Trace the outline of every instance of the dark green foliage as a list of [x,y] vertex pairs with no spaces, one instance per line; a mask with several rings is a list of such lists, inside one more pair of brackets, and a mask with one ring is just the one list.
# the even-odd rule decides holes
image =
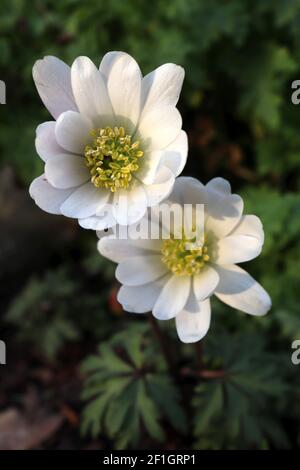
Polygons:
[[94,437],[104,433],[116,442],[116,447],[121,449],[129,446],[136,446],[141,438],[140,430],[142,426],[155,441],[163,441],[166,437],[162,424],[162,420],[166,420],[180,432],[186,431],[186,420],[185,415],[179,403],[179,393],[168,375],[164,361],[145,325],[135,325],[116,335],[108,342],[100,346],[98,355],[90,356],[83,362],[82,371],[87,374],[82,395],[83,400],[91,400],[83,411],[82,432],[90,431]]
[[[5,319],[8,324],[12,324],[18,327],[17,337],[20,342],[32,342],[37,349],[53,360],[65,342],[76,341],[83,338],[84,332],[98,339],[104,337],[113,330],[113,322],[106,322],[108,313],[107,298],[100,293],[100,289],[94,289],[93,285],[89,288],[77,277],[71,274],[71,266],[68,270],[64,267],[47,272],[42,278],[35,276],[29,280],[23,290],[11,305],[6,314]],[[98,263],[97,270],[106,266],[107,262],[94,253],[94,258]],[[96,271],[96,262],[92,269],[90,258],[85,258],[85,263],[88,270]],[[107,277],[111,279],[109,273],[111,269],[107,269]],[[90,277],[84,281],[94,282]]]
[[70,298],[76,295],[77,288],[76,284],[69,279],[64,270],[58,270],[46,274],[45,279],[41,280],[35,277],[30,280],[23,291],[9,309],[6,316],[6,320],[10,323],[21,326],[18,333],[20,339],[31,340],[36,347],[52,358],[66,341],[78,338],[79,332],[77,327],[72,318],[68,303]]
[[219,333],[208,342],[206,358],[208,365],[212,365],[217,358],[222,358],[220,365],[224,376],[203,382],[196,386],[193,404],[195,411],[195,427],[196,447],[217,449],[222,448],[244,449],[253,448],[265,449],[272,445],[282,448],[288,446],[289,442],[278,418],[280,398],[285,397],[289,389],[280,373],[280,363],[278,354],[265,353],[263,345],[263,338],[252,335],[231,335]]
[[299,337],[300,330],[299,303],[300,242],[299,238],[300,226],[300,195],[292,192],[280,193],[276,190],[271,190],[265,186],[260,189],[249,187],[244,190],[244,195],[247,211],[251,213],[255,213],[263,220],[265,231],[265,243],[263,252],[260,258],[250,265],[255,265],[255,270],[261,277],[261,281],[270,293],[273,303],[272,314],[261,322],[262,326],[273,328],[276,323],[281,333],[288,341]]

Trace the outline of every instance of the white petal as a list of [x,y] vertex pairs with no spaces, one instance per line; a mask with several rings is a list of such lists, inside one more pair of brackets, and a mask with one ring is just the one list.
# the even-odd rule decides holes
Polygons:
[[264,233],[262,224],[260,220],[257,216],[253,215],[246,215],[242,216],[238,224],[231,233],[231,235],[244,235],[254,237],[262,244],[264,243]]
[[206,186],[209,189],[217,192],[224,196],[230,196],[231,194],[231,187],[229,182],[223,178],[219,177],[216,177],[209,181]]
[[64,149],[58,144],[55,135],[55,129],[56,121],[48,121],[50,122],[45,122],[39,125],[36,130],[36,137],[35,142],[36,150],[38,154],[42,159],[42,160],[46,162],[48,158],[58,154],[64,153]]
[[73,91],[79,111],[96,122],[99,127],[104,127],[112,124],[113,109],[108,95],[106,85],[102,76],[102,75],[91,60],[87,57],[78,57],[74,62],[71,68],[71,78]]
[[108,215],[103,216],[105,217],[93,216],[87,218],[79,219],[78,221],[79,225],[83,228],[92,230],[99,231],[99,233],[103,231],[103,236],[107,236],[107,230],[116,225],[116,223],[115,218]]
[[153,311],[153,315],[157,318],[161,320],[167,320],[172,318],[176,316],[185,306],[189,296],[190,288],[191,284],[191,280],[190,276],[179,276],[173,275],[164,286],[154,306]]
[[176,106],[178,101],[184,77],[184,69],[181,67],[171,63],[167,63],[159,67],[144,77],[142,83],[143,114],[151,108],[151,107],[159,105],[167,105]]
[[[103,236],[108,236],[108,229],[115,227],[116,223],[114,212],[112,204],[112,196],[110,195],[105,205],[99,207],[96,213],[96,215],[85,218],[79,219],[79,225],[84,228],[99,231],[103,231]],[[101,238],[101,236],[98,237]]]
[[206,204],[207,200],[207,194],[205,186],[198,180],[192,177],[186,177],[182,176],[177,178],[176,179],[173,190],[170,196],[170,200],[181,205],[186,204]]
[[[130,55],[123,53],[115,53],[108,62],[104,57],[104,64],[101,63],[100,70],[105,69],[105,73],[108,73],[107,78],[107,88],[114,112],[117,117],[125,118],[122,122],[128,133],[132,134],[137,124],[140,115],[141,97],[141,79],[142,77],[140,69],[137,63]],[[109,61],[109,66],[104,65],[108,63]]]
[[163,285],[162,280],[158,280],[151,283],[136,287],[122,286],[119,291],[117,298],[119,302],[122,306],[124,310],[134,313],[145,313],[151,311],[157,299]]
[[[190,234],[191,239],[196,235],[198,240],[201,244],[204,242],[205,226],[205,219],[206,195],[206,188],[198,181],[193,178],[187,178],[182,186],[182,197],[184,205],[189,204],[189,206],[184,208],[184,224],[186,235]],[[194,225],[196,226],[197,231],[196,233]]]
[[[189,205],[189,207],[182,207],[185,232],[190,234],[192,239],[195,235],[195,231],[192,229],[195,221],[194,216],[195,214],[197,218],[197,237],[202,241],[205,219],[205,214],[204,212],[206,200],[206,188],[197,179],[190,177],[180,177],[176,179],[173,190],[168,199],[172,204],[179,204],[180,206]],[[182,227],[178,225],[179,233],[181,233]],[[199,204],[199,208],[195,206]]]
[[178,335],[181,341],[185,343],[193,343],[198,341],[202,339],[206,334],[208,330],[210,325],[211,313],[210,300],[208,299],[200,303],[200,311],[197,313],[190,313],[184,310],[177,315],[175,319],[176,321],[176,327]]
[[186,163],[188,151],[188,145],[187,136],[184,131],[180,131],[180,132],[174,141],[168,146],[164,149],[163,153],[162,166],[165,166],[169,168],[175,176],[178,176],[182,171]]
[[216,253],[214,261],[215,262],[222,265],[239,263],[248,261],[256,257],[261,253],[262,247],[262,243],[258,239],[251,236],[243,235],[237,235],[233,234],[220,240],[216,243]]
[[147,185],[149,185],[153,183],[157,175],[158,170],[161,162],[164,156],[164,151],[153,151],[151,152],[145,152],[144,156],[141,162],[140,167],[136,172],[135,175],[140,181]]
[[245,271],[239,267],[234,265],[229,265],[227,266],[218,266],[217,269],[219,273],[220,281],[215,293],[215,294],[220,300],[234,308],[253,315],[265,315],[271,307],[271,300],[269,296],[262,286],[258,283]]
[[124,52],[118,51],[113,51],[106,53],[103,57],[99,67],[99,69],[102,75],[107,82],[108,77],[113,66],[116,60],[121,56],[125,56],[128,55]]
[[190,313],[198,313],[199,311],[199,302],[196,297],[194,287],[192,281],[188,299],[184,308],[184,310]]
[[86,145],[90,143],[92,139],[90,132],[92,128],[92,124],[87,118],[80,114],[72,111],[68,111],[68,112],[61,114],[56,123],[55,133],[57,141],[63,148],[73,153],[84,154],[85,149]]
[[239,222],[243,211],[243,201],[241,197],[235,194],[228,195],[218,190],[212,189],[206,186],[207,192],[207,202],[205,208],[208,214],[206,221],[206,226],[207,230],[212,232],[218,238],[222,238],[229,234]]
[[68,154],[61,154],[52,157],[46,162],[45,169],[46,178],[52,186],[63,189],[72,188],[76,187],[86,182],[90,179],[90,174],[86,165],[84,158],[76,155]]
[[77,189],[73,192],[71,196],[67,199],[61,207],[61,213],[66,216],[76,218],[85,218],[96,214],[96,212],[100,207],[105,206],[109,197],[109,193],[106,189],[102,188],[96,188],[92,183],[88,182]]
[[204,270],[199,274],[194,276],[194,289],[196,297],[199,301],[201,301],[212,295],[212,294],[217,286],[219,281],[219,276],[215,269],[210,266],[206,266]]
[[[104,237],[111,236],[109,235],[114,235],[116,227],[115,220],[114,218],[114,226],[108,227],[104,229],[101,229],[100,227],[99,231],[96,227],[96,233],[98,238],[101,239]],[[82,218],[79,222],[81,226],[81,224],[80,222],[82,221],[87,221],[88,219],[83,219]],[[83,226],[82,224],[83,228],[87,228]],[[93,219],[91,216],[90,220],[91,219]],[[86,227],[89,228],[93,228],[91,227]]]
[[127,239],[123,240],[110,237],[104,237],[99,240],[98,245],[98,249],[100,254],[113,261],[119,263],[124,260],[130,258],[140,256],[146,256],[150,254],[157,254],[161,245],[161,240],[131,240]]
[[146,193],[147,199],[147,206],[155,206],[160,203],[163,199],[167,198],[171,192],[175,182],[175,178],[172,172],[168,168],[164,167],[158,171],[155,180],[152,185],[144,186],[144,189]]
[[34,199],[35,203],[42,209],[47,212],[53,214],[61,214],[60,207],[64,201],[69,197],[73,190],[71,189],[63,190],[52,187],[46,179],[45,175],[41,175],[32,182],[29,189],[30,196]]
[[146,256],[140,256],[128,259],[123,260],[118,266],[116,270],[116,277],[118,281],[125,285],[130,286],[140,286],[156,280],[168,272],[166,266],[162,263],[160,255],[148,255]]
[[130,188],[116,191],[114,195],[114,203],[115,215],[117,223],[124,225],[134,224],[143,217],[147,209],[147,196],[143,185],[135,179],[132,183]]
[[55,119],[57,119],[61,113],[70,110],[77,111],[77,107],[75,101],[71,85],[70,67],[56,57],[51,56],[47,56],[42,60],[36,61],[33,68],[33,78],[40,96],[44,104]]
[[181,130],[182,125],[182,121],[180,113],[175,107],[165,105],[153,108],[142,117],[137,130],[136,136],[148,150],[159,150],[163,149],[172,143],[177,137]]

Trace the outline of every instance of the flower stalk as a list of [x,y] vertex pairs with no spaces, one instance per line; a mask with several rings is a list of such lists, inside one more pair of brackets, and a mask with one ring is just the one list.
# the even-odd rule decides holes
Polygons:
[[166,337],[161,330],[156,319],[155,318],[152,314],[149,314],[148,317],[149,322],[154,333],[159,343],[161,350],[166,362],[169,369],[169,370],[176,380],[178,379],[178,375],[170,348],[170,347],[167,341]]

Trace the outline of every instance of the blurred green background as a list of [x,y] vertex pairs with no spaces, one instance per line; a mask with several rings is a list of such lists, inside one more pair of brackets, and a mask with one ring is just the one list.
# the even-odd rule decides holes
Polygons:
[[[74,0],[50,1],[0,0],[0,77],[7,85],[7,104],[0,107],[0,337],[7,345],[7,366],[0,366],[0,448],[48,448],[53,449],[126,448],[275,449],[300,447],[300,420],[299,367],[291,363],[292,341],[300,338],[299,286],[300,276],[300,131],[300,107],[291,103],[292,81],[300,78],[300,0],[294,0],[178,0],[84,1]],[[179,345],[172,322],[162,324],[165,341],[174,358],[174,371],[169,371],[161,351],[156,329],[147,319],[124,313],[116,300],[117,285],[114,279],[114,266],[97,254],[95,233],[78,228],[76,221],[44,214],[28,197],[28,187],[33,178],[42,172],[42,164],[34,149],[35,127],[50,118],[40,100],[31,77],[33,63],[45,55],[56,55],[70,64],[78,55],[88,55],[97,65],[108,50],[123,50],[135,56],[145,74],[165,62],[174,62],[185,67],[186,76],[179,106],[189,138],[190,154],[184,173],[198,178],[204,183],[214,176],[224,176],[231,182],[233,190],[243,196],[246,213],[256,213],[264,223],[266,239],[262,256],[244,267],[270,292],[274,306],[265,318],[255,318],[234,311],[215,300],[211,330],[200,346]]]

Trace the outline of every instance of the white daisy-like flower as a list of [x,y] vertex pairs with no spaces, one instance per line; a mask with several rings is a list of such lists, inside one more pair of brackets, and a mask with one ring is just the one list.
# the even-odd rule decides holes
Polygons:
[[[243,215],[243,202],[240,196],[231,193],[230,183],[221,178],[214,178],[205,186],[193,178],[179,177],[176,182],[168,202],[179,204],[183,207],[183,217],[174,224],[173,231],[169,232],[168,238],[127,240],[116,239],[114,235],[102,236],[98,243],[98,250],[104,256],[119,264],[116,271],[116,277],[122,285],[118,294],[118,300],[126,311],[137,313],[144,313],[151,311],[157,319],[165,321],[175,317],[178,336],[183,342],[190,343],[200,340],[207,332],[210,325],[211,313],[210,298],[213,294],[225,303],[248,314],[260,316],[266,314],[271,306],[271,300],[266,291],[244,270],[235,264],[248,261],[258,256],[261,252],[264,240],[264,232],[259,218],[253,215]],[[204,204],[204,234],[201,244],[195,249],[190,249],[193,240],[189,226],[184,220],[184,204]],[[176,239],[181,231],[182,237]]]
[[98,69],[88,57],[78,57],[70,67],[57,58],[50,56],[36,62],[33,69],[33,77],[41,99],[55,120],[39,125],[36,132],[36,151],[45,163],[45,173],[33,181],[30,187],[30,194],[40,208],[50,213],[59,214],[78,219],[81,227],[99,230],[113,226],[116,222],[123,225],[136,222],[145,214],[147,207],[157,204],[171,192],[176,176],[181,173],[187,159],[187,135],[182,129],[182,118],[176,107],[184,76],[184,69],[174,64],[165,64],[143,77],[136,61],[125,52],[109,52],[104,56]]

